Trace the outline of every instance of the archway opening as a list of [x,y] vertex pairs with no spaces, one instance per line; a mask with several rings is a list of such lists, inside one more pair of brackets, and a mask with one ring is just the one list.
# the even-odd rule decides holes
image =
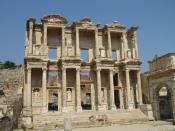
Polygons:
[[160,119],[162,120],[171,119],[173,118],[172,107],[172,103],[171,92],[168,88],[164,86],[165,87],[161,87],[158,92],[157,95],[158,95],[158,99],[159,109]]

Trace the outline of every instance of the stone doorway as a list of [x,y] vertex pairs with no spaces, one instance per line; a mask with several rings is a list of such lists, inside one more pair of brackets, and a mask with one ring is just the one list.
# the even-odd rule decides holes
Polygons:
[[92,109],[91,98],[92,98],[91,91],[91,84],[83,84],[85,85],[81,85],[81,105],[83,110],[91,110]]
[[119,94],[120,96],[119,91],[118,89],[116,90],[114,90],[114,98],[115,104],[117,108],[120,108],[120,98]]
[[48,111],[58,111],[58,90],[56,89],[49,89],[48,92]]
[[161,87],[158,92],[157,95],[158,100],[156,101],[158,101],[159,111],[160,119],[162,120],[171,119],[173,118],[172,107],[171,93],[170,90],[169,91],[167,87]]

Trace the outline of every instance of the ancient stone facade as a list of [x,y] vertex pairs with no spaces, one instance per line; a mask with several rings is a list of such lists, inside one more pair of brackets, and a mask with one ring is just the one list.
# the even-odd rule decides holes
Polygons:
[[140,66],[141,62],[139,59],[136,35],[137,27],[132,27],[128,29],[117,21],[110,24],[107,24],[103,27],[98,24],[93,23],[90,18],[85,18],[75,21],[70,25],[65,17],[58,15],[48,15],[41,18],[41,23],[37,23],[33,17],[27,20],[26,28],[25,47],[25,73],[24,96],[24,106],[23,115],[27,118],[26,124],[30,124],[30,117],[35,114],[42,114],[50,112],[48,111],[63,112],[82,112],[85,110],[101,111],[123,109],[134,109],[139,107],[142,103],[142,96],[140,74]]
[[161,56],[155,56],[155,58],[149,62],[150,71],[143,74],[142,75],[142,88],[144,96],[143,99],[144,103],[152,103],[153,113],[156,120],[165,119],[171,119],[175,120],[175,53],[168,53],[168,54]]

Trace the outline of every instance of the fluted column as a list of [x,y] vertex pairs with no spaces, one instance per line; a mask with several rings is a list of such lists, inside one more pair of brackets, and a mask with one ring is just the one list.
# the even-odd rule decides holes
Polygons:
[[139,105],[142,105],[143,104],[142,99],[142,95],[141,82],[140,74],[140,70],[138,70],[137,73],[137,83],[138,87],[137,90],[138,88],[138,93]]
[[42,94],[43,98],[43,113],[47,112],[47,91],[46,87],[47,79],[47,69],[45,68],[41,69],[43,70],[42,81],[42,90],[43,96]]
[[44,23],[44,33],[43,37],[44,45],[47,45],[47,27]]
[[119,71],[118,74],[118,81],[120,89],[119,93],[120,97],[120,108],[123,109],[124,107],[123,95],[123,91],[122,78],[122,71]]
[[79,38],[79,30],[77,26],[76,29],[76,57],[78,57],[79,59],[80,55],[80,51]]
[[112,53],[111,55],[112,50],[111,45],[111,34],[109,30],[107,31],[108,41],[108,57],[111,58],[112,58]]
[[32,96],[31,83],[31,68],[27,68],[27,94],[26,92],[27,98],[27,105],[26,103],[27,108],[31,109],[32,103]]
[[76,69],[76,101],[77,107],[76,108],[77,112],[81,112],[82,111],[81,102],[81,94],[80,81],[80,69]]
[[121,39],[122,53],[122,57],[121,55],[122,59],[128,58],[127,57],[127,41],[128,43],[126,36],[126,34],[124,33],[122,33]]
[[29,22],[29,54],[32,54],[33,52],[33,45],[32,41],[33,33],[33,22]]
[[134,41],[135,49],[135,56],[138,60],[139,57],[138,52],[138,48],[136,35],[136,30],[134,33],[134,39],[135,43]]
[[98,36],[98,29],[95,29],[95,46],[96,44],[95,49],[95,53],[97,59],[99,56],[99,49]]
[[62,27],[62,57],[64,57],[66,55],[65,50],[65,27]]
[[98,106],[98,110],[102,109],[101,108],[101,104],[102,106],[101,101],[101,69],[97,69],[97,98],[98,104],[97,102]]
[[110,78],[109,76],[110,82],[110,109],[112,110],[116,110],[116,107],[114,101],[114,88],[113,75],[113,71],[114,70],[110,69],[109,74]]
[[130,80],[129,71],[130,70],[126,69],[126,82],[127,96],[127,108],[129,109],[133,109],[133,104],[131,100],[131,92],[130,88],[131,90],[130,84]]
[[62,68],[62,112],[67,112],[67,97],[66,94],[67,96],[66,90],[67,92],[66,81],[66,68]]

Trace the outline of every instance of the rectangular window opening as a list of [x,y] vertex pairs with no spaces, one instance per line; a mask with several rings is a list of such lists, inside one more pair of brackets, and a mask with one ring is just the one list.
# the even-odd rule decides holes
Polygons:
[[48,74],[48,86],[58,86],[58,72],[56,71],[49,71]]
[[85,62],[89,62],[88,61],[89,56],[88,49],[81,49],[81,54],[80,55],[81,59]]
[[48,55],[49,55],[49,59],[56,59],[57,57],[57,48],[49,48]]
[[116,51],[114,50],[112,50],[112,60],[116,60]]

